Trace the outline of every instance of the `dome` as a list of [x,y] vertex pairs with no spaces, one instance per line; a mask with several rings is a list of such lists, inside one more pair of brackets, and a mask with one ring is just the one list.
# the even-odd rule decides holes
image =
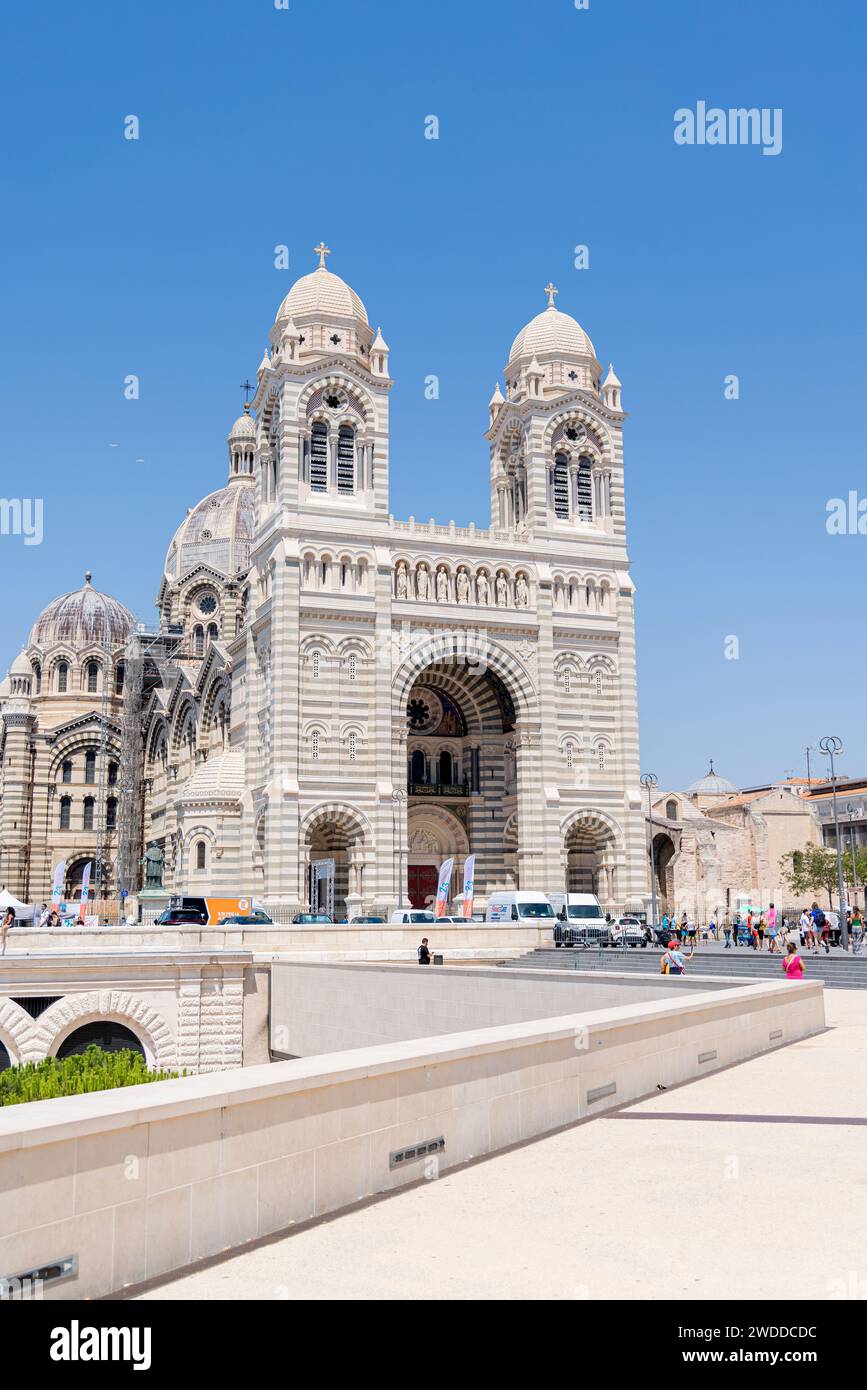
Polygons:
[[245,412],[233,423],[228,436],[228,442],[244,441],[248,440],[255,441],[256,433],[256,427],[255,422],[245,406]]
[[224,575],[229,576],[248,568],[255,521],[255,489],[251,486],[237,486],[227,485],[207,496],[190,511],[175,533],[165,560],[165,575],[170,580],[178,580],[201,563]]
[[29,645],[44,648],[54,643],[64,643],[82,647],[104,642],[106,626],[112,647],[123,644],[135,625],[134,616],[121,602],[93,588],[89,571],[81,589],[62,595],[47,606],[36,621],[30,633]]
[[718,775],[714,770],[712,761],[711,761],[708,773],[702,778],[691,784],[688,789],[689,794],[706,795],[729,795],[737,792],[737,787],[727,779]]
[[590,339],[574,318],[560,311],[552,304],[533,318],[519,333],[514,340],[509,355],[509,364],[520,357],[562,355],[588,357],[595,360],[595,350]]
[[29,678],[32,676],[32,669],[23,648],[15,658],[9,672],[10,676],[23,676]]
[[296,281],[282,302],[276,316],[278,322],[291,318],[296,320],[305,315],[312,315],[328,320],[335,317],[359,319],[365,326],[369,326],[365,306],[355,291],[338,276],[328,270],[323,264]]
[[211,801],[228,802],[239,800],[243,796],[245,787],[244,754],[242,749],[232,749],[221,753],[214,752],[202,763],[197,766],[184,787],[180,799],[186,802],[198,803]]

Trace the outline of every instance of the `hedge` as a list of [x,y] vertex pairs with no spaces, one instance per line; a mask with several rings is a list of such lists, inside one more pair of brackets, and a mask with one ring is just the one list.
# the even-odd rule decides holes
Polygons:
[[0,1106],[81,1094],[175,1078],[186,1073],[148,1069],[145,1059],[139,1052],[131,1050],[108,1052],[91,1043],[84,1052],[61,1059],[51,1058],[10,1067],[0,1072]]

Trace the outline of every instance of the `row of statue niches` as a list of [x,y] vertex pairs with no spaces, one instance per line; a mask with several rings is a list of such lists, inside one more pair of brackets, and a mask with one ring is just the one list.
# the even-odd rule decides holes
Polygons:
[[502,570],[491,579],[486,570],[481,569],[473,576],[464,565],[459,567],[453,581],[446,566],[440,566],[432,573],[426,564],[420,563],[412,575],[404,561],[397,564],[395,575],[395,594],[398,599],[416,598],[422,601],[452,602],[483,605],[527,607],[529,602],[529,585],[525,575],[519,572],[513,583]]

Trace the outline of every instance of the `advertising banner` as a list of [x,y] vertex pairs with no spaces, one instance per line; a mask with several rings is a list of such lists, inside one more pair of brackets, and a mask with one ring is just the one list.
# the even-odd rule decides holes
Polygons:
[[463,915],[466,920],[471,919],[473,911],[475,860],[476,856],[474,854],[467,857],[464,865],[463,882]]
[[448,902],[452,870],[454,863],[454,858],[449,858],[441,865],[434,913],[437,918],[445,916]]

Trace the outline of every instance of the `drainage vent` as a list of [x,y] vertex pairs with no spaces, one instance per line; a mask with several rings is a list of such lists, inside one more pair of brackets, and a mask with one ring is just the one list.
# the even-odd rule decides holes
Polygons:
[[716,1049],[698,1054],[698,1063],[701,1064],[716,1060],[718,1055]]
[[443,1152],[445,1148],[444,1136],[399,1150],[389,1153],[389,1169],[401,1167],[408,1163],[422,1159],[430,1155]]
[[587,1092],[587,1103],[591,1104],[599,1100],[616,1093],[616,1083],[612,1082],[602,1086],[592,1089]]
[[38,1017],[51,1006],[58,1002],[62,996],[42,996],[40,997],[13,997],[11,1001],[17,1004],[34,1019]]
[[9,1276],[0,1276],[0,1301],[13,1298],[16,1293],[21,1293],[53,1283],[75,1277],[78,1272],[78,1260],[75,1254],[32,1269]]
[[783,1034],[783,1029],[777,1029],[769,1033],[769,1040],[773,1041],[782,1038]]

